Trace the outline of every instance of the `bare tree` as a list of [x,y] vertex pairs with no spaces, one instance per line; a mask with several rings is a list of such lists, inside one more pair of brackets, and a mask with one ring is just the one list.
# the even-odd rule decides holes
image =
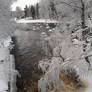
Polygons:
[[24,15],[24,14],[20,7],[16,7],[16,17],[19,18],[23,17]]
[[79,12],[80,12],[81,22],[81,23],[83,30],[86,26],[86,15],[87,15],[86,11],[88,10],[89,6],[89,2],[91,2],[91,0],[65,0],[59,1],[61,0],[56,0],[55,4],[57,5],[62,4],[66,5],[71,8]]
[[57,12],[54,1],[50,1],[49,7],[49,11],[50,15],[49,13],[50,18],[54,18],[53,19],[57,18]]
[[36,7],[36,18],[39,18],[39,4],[37,2]]

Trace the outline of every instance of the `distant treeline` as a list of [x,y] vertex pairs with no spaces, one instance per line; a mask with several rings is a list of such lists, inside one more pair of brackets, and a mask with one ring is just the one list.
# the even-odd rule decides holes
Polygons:
[[32,5],[28,7],[27,5],[25,6],[24,11],[24,15],[25,19],[27,17],[32,17],[34,19],[38,19],[39,17],[39,4],[38,3],[34,6]]
[[[45,7],[40,5],[38,2],[36,5],[32,5],[28,6],[26,5],[24,9],[25,10],[21,10],[21,8],[19,7],[17,7],[15,12],[12,12],[12,16],[13,16],[19,19],[20,18],[28,18],[29,17],[33,19],[45,18],[46,16],[51,19],[58,19],[58,15],[56,7],[54,2],[53,1],[49,2],[49,3],[46,8],[48,9],[45,9]],[[47,11],[46,12],[46,10],[47,10]]]
[[[27,4],[24,9],[24,15],[25,13],[24,17],[26,18],[27,17],[32,17],[34,19],[38,19],[40,15],[39,10],[40,7],[38,3],[34,6],[32,5],[28,7]],[[48,4],[48,9],[49,13],[48,13],[50,20],[51,18],[54,19],[58,17],[58,16],[56,8],[54,2],[50,2],[49,6]],[[45,10],[44,12],[46,12]]]

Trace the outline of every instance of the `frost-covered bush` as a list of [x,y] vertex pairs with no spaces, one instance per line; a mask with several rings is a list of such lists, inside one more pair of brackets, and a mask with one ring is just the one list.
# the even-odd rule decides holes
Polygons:
[[[42,71],[47,70],[45,71],[45,75],[38,81],[38,84],[39,92],[47,92],[47,89],[48,91],[51,87],[52,89],[52,85],[58,89],[60,89],[61,84],[59,80],[59,78],[60,68],[59,70],[61,61],[56,58],[53,58],[49,64],[48,62],[48,69],[46,70],[45,67],[40,65],[40,68],[44,70]],[[46,61],[49,62],[49,61],[50,60]],[[46,65],[47,67],[47,62]]]
[[[81,78],[85,79],[89,78],[87,76],[92,72],[91,68],[89,70],[89,64],[92,68],[92,62],[91,64],[92,58],[92,41],[90,40],[87,41],[83,40],[82,41],[81,34],[83,29],[76,30],[74,33],[67,33],[67,30],[65,33],[60,30],[59,31],[57,27],[51,34],[51,35],[43,39],[48,42],[48,47],[49,45],[52,50],[53,54],[52,54],[51,58],[46,57],[44,61],[44,59],[39,62],[39,67],[42,71],[43,72],[43,76],[41,78],[38,82],[38,84],[39,92],[55,92],[55,90],[59,90],[56,92],[63,92],[61,91],[62,89],[63,79],[61,78],[60,80],[60,75],[62,77],[68,78],[63,80],[67,81],[69,77],[71,79],[74,83],[76,82],[77,87],[82,86],[83,86],[81,80],[80,80]],[[87,56],[89,61],[89,63],[86,59]],[[76,37],[77,36],[79,37]]]
[[13,45],[14,47],[13,43],[12,38],[9,36],[5,37],[3,39],[3,36],[0,40],[0,47],[3,48],[1,47],[6,47],[7,48],[8,46],[9,49],[13,49]]
[[[64,81],[59,78],[62,76],[67,76],[65,77],[70,79],[75,83],[76,83],[79,88],[78,84],[79,85],[83,86],[82,85],[82,83],[80,79],[80,78],[84,78],[84,77],[86,78],[88,74],[89,70],[88,72],[88,66],[87,62],[85,62],[84,58],[82,61],[82,59],[78,61],[77,60],[79,59],[73,60],[75,59],[68,60],[67,59],[64,63],[60,57],[54,57],[50,60],[47,60],[44,64],[44,60],[40,62],[42,63],[41,64],[43,63],[43,65],[42,65],[38,64],[41,66],[39,66],[42,70],[44,73],[40,80],[39,79],[38,84],[39,92],[55,92],[52,90],[57,89],[58,91],[59,92],[63,92],[61,91],[62,89],[62,82]],[[47,91],[48,90],[50,91]]]

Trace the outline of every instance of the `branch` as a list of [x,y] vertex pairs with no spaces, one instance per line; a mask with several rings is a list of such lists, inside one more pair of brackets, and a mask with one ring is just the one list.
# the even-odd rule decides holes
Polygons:
[[63,4],[65,4],[71,7],[75,7],[81,9],[83,8],[75,5],[71,5],[71,3],[63,2],[56,2],[56,5]]

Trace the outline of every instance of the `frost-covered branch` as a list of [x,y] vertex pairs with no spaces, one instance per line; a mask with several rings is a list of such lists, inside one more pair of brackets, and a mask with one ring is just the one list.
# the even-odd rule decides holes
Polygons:
[[75,8],[81,9],[82,7],[74,5],[71,5],[72,1],[71,3],[64,2],[60,1],[62,2],[56,2],[56,5],[64,4],[67,5],[72,8],[77,7]]

